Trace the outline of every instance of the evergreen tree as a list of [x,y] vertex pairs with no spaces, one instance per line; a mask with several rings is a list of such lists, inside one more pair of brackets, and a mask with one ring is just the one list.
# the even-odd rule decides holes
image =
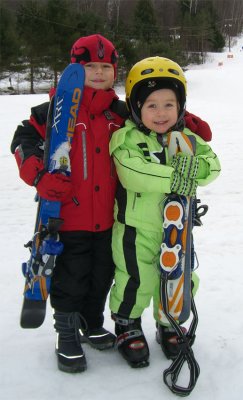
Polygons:
[[204,61],[204,54],[208,51],[220,51],[224,45],[224,40],[217,27],[217,16],[211,0],[208,0],[198,4],[197,8],[189,7],[189,2],[181,1],[181,21],[182,25],[181,36],[181,42],[182,48],[186,51],[201,54],[201,61]]
[[86,36],[92,34],[99,33],[104,35],[105,33],[105,20],[99,15],[98,15],[92,11],[87,11],[76,16],[76,25],[75,32],[77,36],[77,38],[82,36]]
[[0,8],[0,18],[1,22],[0,29],[0,70],[2,71],[6,69],[11,69],[11,63],[16,62],[19,54],[19,43],[18,38],[16,32],[15,26],[16,20],[15,22],[14,14],[7,9],[2,6]]
[[30,93],[34,93],[34,77],[35,69],[41,65],[43,57],[45,53],[44,40],[45,38],[43,34],[44,30],[43,17],[41,6],[35,1],[28,0],[20,4],[17,13],[17,28],[19,35],[20,40],[22,57],[23,57],[22,61],[26,62],[30,69]]
[[139,40],[147,44],[151,44],[155,40],[157,39],[158,35],[158,29],[156,20],[153,6],[150,0],[139,0],[135,9],[134,16],[134,22],[133,20],[134,28],[134,36]]
[[44,24],[45,40],[47,44],[45,55],[46,65],[50,67],[54,74],[54,86],[56,86],[58,78],[58,74],[63,70],[70,61],[70,50],[72,43],[75,29],[74,18],[74,13],[68,1],[64,0],[48,0],[44,12]]

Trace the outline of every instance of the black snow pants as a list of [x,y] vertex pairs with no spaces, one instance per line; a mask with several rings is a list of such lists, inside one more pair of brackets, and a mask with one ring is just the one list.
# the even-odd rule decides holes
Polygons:
[[61,232],[60,239],[64,245],[64,249],[61,255],[57,257],[56,264],[51,282],[51,287],[50,296],[51,306],[56,310],[62,312],[79,312],[85,319],[89,329],[102,327],[104,320],[104,311],[106,299],[112,283],[114,275],[114,264],[112,260],[111,241],[112,229],[98,233],[83,231]]

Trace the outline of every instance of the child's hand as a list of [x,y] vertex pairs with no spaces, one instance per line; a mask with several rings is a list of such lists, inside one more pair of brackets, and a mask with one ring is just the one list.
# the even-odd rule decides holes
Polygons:
[[33,186],[34,182],[37,176],[44,168],[43,160],[33,155],[28,158],[22,163],[20,157],[19,158],[17,151],[15,155],[19,168],[19,174],[22,180],[23,179],[28,185]]
[[177,155],[173,157],[171,164],[171,165],[175,170],[177,172],[183,176],[184,178],[195,179],[203,179],[207,177],[209,173],[209,165],[206,160],[199,156],[195,156],[187,155],[180,153],[177,154]]
[[19,166],[19,170],[20,176],[26,183],[32,186],[36,186],[37,191],[39,195],[43,198],[47,200],[58,201],[64,201],[70,194],[72,189],[72,185],[69,177],[61,173],[57,173],[51,174],[44,169],[43,160],[34,156],[34,155],[28,158],[22,163],[20,158],[17,153],[16,159]]
[[188,178],[184,178],[181,174],[175,171],[172,173],[171,186],[171,192],[180,195],[191,196],[195,196],[196,194],[197,185],[198,185],[196,180]]
[[71,194],[72,186],[71,181],[69,177],[61,173],[56,173],[52,174],[47,171],[41,178],[37,184],[36,187],[38,194],[43,198],[47,200],[56,201],[63,201]]

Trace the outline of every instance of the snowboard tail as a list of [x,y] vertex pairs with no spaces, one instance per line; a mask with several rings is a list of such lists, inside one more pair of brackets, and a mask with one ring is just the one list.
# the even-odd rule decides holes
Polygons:
[[[61,254],[63,246],[59,239],[59,231],[63,222],[60,216],[61,202],[55,201],[50,201],[43,198],[38,198],[38,206],[33,238],[24,246],[30,249],[30,257],[28,261],[22,264],[22,271],[25,277],[24,298],[20,319],[20,325],[24,328],[37,328],[42,324],[45,318],[46,308],[46,302],[48,298],[50,290],[51,279],[57,256]],[[51,99],[47,120],[47,125],[44,155],[44,168],[50,173],[60,173],[71,176],[71,168],[69,154],[74,133],[79,106],[81,101],[85,78],[83,67],[79,64],[70,64],[62,73],[56,92],[55,97]]]

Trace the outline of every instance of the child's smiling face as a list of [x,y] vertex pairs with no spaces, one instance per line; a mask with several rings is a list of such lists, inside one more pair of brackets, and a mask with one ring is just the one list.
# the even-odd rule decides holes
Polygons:
[[107,63],[93,62],[89,62],[84,65],[85,73],[85,86],[87,86],[96,89],[100,89],[107,90],[113,87],[114,81],[114,69],[112,65],[112,64]]
[[175,94],[173,90],[169,89],[160,89],[151,93],[146,99],[142,107],[141,112],[141,119],[145,127],[158,133],[163,134],[167,132],[176,124],[178,117],[179,108],[179,104]]

